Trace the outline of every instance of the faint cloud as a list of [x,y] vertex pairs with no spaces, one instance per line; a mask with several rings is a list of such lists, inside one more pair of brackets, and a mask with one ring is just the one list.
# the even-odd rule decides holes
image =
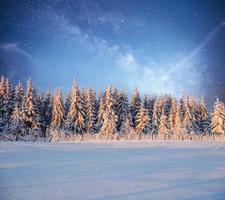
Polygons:
[[118,62],[119,66],[120,66],[127,70],[128,71],[132,72],[137,70],[139,68],[133,55],[134,54],[128,53],[124,55],[119,58]]
[[0,72],[15,82],[19,80],[24,80],[28,77],[31,77],[33,73],[33,68],[37,65],[36,61],[30,53],[29,53],[21,47],[20,47],[18,43],[3,43],[5,44],[0,44]]
[[3,50],[16,53],[20,54],[30,59],[32,59],[32,57],[28,52],[24,50],[20,47],[19,47],[18,43],[3,43],[5,44],[0,44],[0,48]]

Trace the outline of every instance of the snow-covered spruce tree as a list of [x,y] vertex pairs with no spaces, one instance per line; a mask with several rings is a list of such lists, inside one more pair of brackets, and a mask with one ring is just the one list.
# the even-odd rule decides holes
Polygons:
[[214,103],[213,110],[211,116],[211,130],[214,136],[215,135],[224,135],[225,123],[225,111],[224,104],[217,98],[216,102]]
[[66,95],[66,99],[64,109],[65,107],[65,116],[69,115],[68,114],[71,102],[71,91],[68,91]]
[[52,116],[53,105],[53,101],[52,96],[50,92],[46,92],[44,99],[44,104],[43,102],[44,106],[43,104],[44,115],[46,127],[45,126],[46,130],[48,128],[50,128]]
[[210,117],[207,110],[204,100],[204,99],[202,96],[200,103],[198,107],[199,112],[199,116],[200,128],[201,135],[206,135],[208,134],[209,136],[210,132]]
[[180,118],[180,113],[178,108],[177,111],[175,115],[175,123],[173,129],[173,138],[177,140],[183,139],[182,138],[182,133],[183,129],[182,124]]
[[118,130],[121,131],[121,127],[125,125],[126,120],[130,120],[129,124],[131,125],[131,116],[130,112],[129,101],[127,95],[122,92],[120,92],[118,96],[119,96],[118,99],[118,105],[117,109],[118,119]]
[[134,129],[132,125],[131,117],[132,116],[128,117],[123,122],[120,128],[120,130],[121,134],[125,136],[125,139],[130,139],[129,135],[135,134],[134,133]]
[[134,93],[131,99],[130,108],[132,118],[132,122],[135,127],[135,123],[137,112],[139,111],[141,103],[141,100],[138,89],[139,88],[135,87]]
[[200,125],[201,127],[200,120],[200,116],[199,103],[197,101],[195,97],[192,97],[190,104],[190,108],[192,117],[193,128],[193,132],[197,135],[200,135],[201,134],[201,130]]
[[80,92],[78,104],[78,106],[80,109],[80,115],[78,115],[77,127],[76,125],[77,129],[78,128],[77,132],[83,134],[88,130],[86,130],[87,128],[87,106],[86,95],[86,91],[82,88]]
[[169,117],[169,121],[170,129],[173,129],[175,125],[175,121],[177,110],[177,102],[175,98],[172,98],[171,107]]
[[45,125],[44,110],[44,98],[42,94],[40,93],[36,95],[36,105],[38,110],[40,122],[40,125],[41,135],[39,136],[43,137],[44,135],[46,124]]
[[115,120],[116,117],[114,115],[116,114],[112,113],[108,113],[110,112],[107,110],[106,111],[104,114],[104,120],[101,128],[100,133],[104,138],[105,139],[113,139],[117,131],[117,126]]
[[180,104],[179,108],[180,116],[181,123],[183,124],[184,117],[185,115],[185,111],[187,107],[187,103],[188,97],[185,95],[183,95],[180,100]]
[[160,109],[159,105],[159,101],[157,98],[154,104],[152,119],[151,125],[151,129],[152,139],[157,136],[158,132],[159,125],[160,121],[160,114],[159,109]]
[[176,117],[177,111],[177,102],[175,98],[172,98],[171,105],[171,107],[169,115],[169,127],[171,136],[173,135],[175,130],[174,131]]
[[136,116],[135,122],[136,126],[135,124],[135,129],[139,134],[141,133],[145,133],[145,134],[150,132],[150,126],[151,126],[149,117],[146,108],[145,110],[144,102],[142,102],[140,108],[137,113]]
[[39,114],[37,106],[35,91],[32,85],[32,83],[30,79],[27,81],[26,88],[26,92],[23,99],[22,108],[22,119],[24,126],[24,130],[25,134],[27,134],[31,135],[35,137],[38,137],[38,131],[40,127],[40,121]]
[[[117,126],[118,118],[116,110],[117,110],[117,104],[115,96],[113,92],[113,88],[110,86],[109,86],[106,91],[105,98],[105,111],[106,111],[105,113],[103,127],[105,124],[105,120],[108,121],[108,119],[113,127],[114,125],[115,123],[116,129],[117,131]],[[110,137],[112,137],[112,135],[107,135]],[[115,132],[110,132],[113,133],[117,133]],[[101,131],[102,133],[102,128]]]
[[10,121],[10,117],[12,113],[14,105],[14,93],[13,88],[11,84],[8,79],[6,79],[3,77],[2,76],[0,87],[0,96],[1,101],[0,116],[0,126],[3,130],[4,129],[8,130],[9,128]]
[[16,85],[15,92],[15,100],[14,104],[18,104],[17,105],[19,108],[20,110],[22,107],[22,105],[24,94],[23,86],[21,82],[19,81],[20,82]]
[[172,97],[168,95],[165,95],[163,99],[163,105],[164,115],[166,116],[166,120],[169,121],[170,112],[171,108],[172,104],[171,106],[172,102]]
[[19,106],[16,104],[15,103],[14,109],[11,116],[10,127],[10,131],[14,136],[15,134],[15,138],[16,142],[18,140],[20,135],[22,134],[22,130],[23,126],[22,123],[21,112]]
[[98,98],[98,102],[97,117],[97,121],[96,126],[97,132],[100,132],[102,125],[104,121],[105,105],[104,98],[104,94],[103,96],[102,91],[99,91]]
[[81,97],[77,84],[75,80],[72,90],[71,97],[71,102],[69,110],[66,121],[66,124],[67,130],[71,131],[77,134],[83,134],[85,126],[85,111],[83,105],[84,107],[84,101],[83,97]]
[[152,123],[153,115],[154,105],[156,101],[157,98],[154,96],[152,97],[150,97],[149,100],[148,105],[149,103],[148,107],[149,105],[149,110],[148,111],[150,119],[151,125]]
[[168,129],[167,117],[166,117],[164,109],[163,108],[160,120],[159,128],[158,133],[159,138],[164,140],[168,139],[169,130]]
[[161,96],[160,98],[159,96],[158,107],[158,112],[157,110],[158,114],[159,120],[161,117],[164,106],[165,98],[165,96]]
[[5,101],[4,101],[5,85],[5,80],[4,76],[2,76],[0,82],[0,131],[4,130],[3,129],[4,121],[4,105]]
[[96,99],[94,91],[91,89],[89,89],[86,94],[86,129],[87,133],[95,133],[96,131],[96,125],[95,127],[96,121],[96,117],[97,119],[96,112]]
[[184,117],[182,123],[185,133],[187,134],[191,137],[192,137],[191,135],[195,134],[194,133],[194,128],[193,123],[194,119],[193,118],[193,113],[192,115],[189,99],[188,95],[184,100],[184,106],[183,104],[184,112]]
[[65,114],[63,113],[65,113],[63,105],[63,101],[61,92],[58,88],[55,93],[53,97],[52,113],[51,124],[51,128],[54,129],[59,130],[64,128]]

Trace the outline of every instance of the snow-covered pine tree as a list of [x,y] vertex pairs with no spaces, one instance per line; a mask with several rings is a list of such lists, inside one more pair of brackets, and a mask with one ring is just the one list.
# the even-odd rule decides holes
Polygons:
[[4,123],[4,105],[5,101],[4,100],[4,94],[6,90],[5,87],[5,80],[4,76],[2,76],[0,82],[0,131],[4,130],[3,129]]
[[50,92],[46,92],[44,100],[44,107],[45,113],[45,117],[47,128],[49,128],[51,123],[52,114],[53,104],[53,98]]
[[16,85],[15,92],[15,100],[14,104],[18,104],[17,105],[21,111],[23,99],[24,93],[23,86],[21,82],[19,81],[20,82]]
[[154,96],[152,97],[150,97],[149,100],[149,113],[148,111],[149,115],[151,124],[152,124],[153,115],[154,105],[156,101],[157,98]]
[[172,131],[175,125],[175,121],[177,110],[177,102],[175,98],[172,98],[171,107],[169,117],[169,126]]
[[15,138],[16,142],[18,140],[20,135],[21,135],[23,126],[22,127],[22,123],[21,112],[19,107],[16,103],[15,105],[11,116],[10,127],[10,132],[17,137]]
[[53,97],[53,103],[51,124],[51,128],[58,130],[63,129],[64,125],[65,117],[65,113],[63,105],[63,101],[61,92],[58,88],[55,93]]
[[190,108],[192,117],[193,129],[194,133],[198,135],[201,134],[201,130],[200,125],[201,127],[200,121],[200,117],[199,104],[196,99],[196,97],[192,97],[191,103],[190,104]]
[[150,131],[150,121],[147,111],[145,107],[144,102],[142,102],[140,108],[137,113],[136,116],[135,125],[136,123],[135,127],[137,127],[134,129],[138,132],[136,133],[149,133]]
[[178,108],[175,116],[175,122],[173,130],[173,138],[177,140],[178,138],[178,140],[182,139],[182,130],[183,132],[182,124],[180,118],[180,113]]
[[[24,132],[32,135],[40,128],[40,122],[39,113],[38,111],[36,97],[34,88],[33,88],[31,80],[30,79],[27,81],[26,88],[26,92],[23,99],[22,108],[22,118],[24,126]],[[35,137],[37,136],[36,133],[35,133]]]
[[79,94],[78,99],[78,117],[76,123],[77,133],[84,134],[86,132],[87,116],[87,106],[86,95],[86,91],[82,88],[80,92],[77,94]]
[[39,92],[36,96],[36,104],[38,111],[39,115],[40,123],[41,137],[43,137],[45,130],[46,125],[45,125],[44,110],[44,98],[42,94],[40,93]]
[[87,133],[95,133],[96,131],[95,122],[96,124],[96,99],[94,91],[91,89],[89,89],[86,94],[86,103],[87,101],[86,108],[87,108],[86,111],[86,127]]
[[171,106],[172,102],[172,97],[168,95],[165,95],[163,99],[163,105],[164,115],[166,116],[166,120],[169,121],[170,112],[171,108],[172,104]]
[[134,129],[132,125],[131,117],[132,116],[128,117],[123,122],[120,128],[120,133],[126,136],[126,138],[127,140],[127,136],[130,134],[133,134],[134,133]]
[[132,122],[135,127],[136,116],[138,111],[139,111],[141,103],[141,98],[139,94],[138,88],[136,86],[134,92],[134,93],[131,99],[130,108],[132,118]]
[[104,98],[104,94],[103,96],[102,91],[99,91],[98,98],[98,102],[97,117],[97,121],[96,125],[97,131],[98,133],[101,129],[102,125],[104,121],[105,105]]
[[185,112],[187,105],[187,98],[189,98],[185,95],[183,95],[180,100],[180,104],[179,108],[180,116],[181,123],[183,124],[184,116],[185,116]]
[[65,116],[69,115],[68,114],[71,102],[71,91],[68,91],[66,95],[66,99],[64,109],[65,107]]
[[202,135],[205,135],[210,134],[210,117],[207,110],[204,100],[204,99],[202,96],[200,103],[198,107],[199,113],[200,131]]
[[72,89],[71,98],[71,102],[69,110],[66,121],[67,130],[77,133],[82,134],[84,130],[85,124],[85,112],[83,106],[83,99],[80,95],[80,92],[77,85],[76,81],[74,81],[74,84]]
[[158,133],[158,131],[160,120],[160,114],[159,109],[160,109],[159,105],[159,101],[160,100],[156,99],[154,104],[153,111],[152,119],[151,128],[152,140],[154,135],[156,137]]
[[211,128],[213,135],[224,135],[225,123],[225,111],[224,104],[217,98],[216,102],[214,103],[213,110],[211,116]]
[[105,98],[105,106],[106,114],[104,118],[104,120],[108,118],[109,119],[111,124],[116,124],[116,128],[117,130],[117,126],[118,118],[116,110],[117,108],[117,99],[116,99],[113,91],[114,89],[110,86],[109,86],[106,91]]
[[164,140],[168,139],[168,133],[169,129],[168,131],[167,117],[166,117],[164,109],[162,109],[159,127],[158,134],[159,138]]
[[171,105],[171,107],[169,115],[169,124],[170,134],[173,135],[175,130],[174,131],[176,117],[177,111],[177,102],[175,98],[172,98]]
[[159,120],[161,117],[164,106],[165,98],[165,96],[161,96],[160,98],[159,96],[158,107],[158,112],[157,110],[158,114]]
[[192,115],[189,99],[188,95],[184,100],[184,104],[183,106],[184,112],[184,116],[182,124],[185,132],[187,134],[192,134],[194,133],[193,118],[193,113]]
[[[118,96],[119,96],[118,99],[118,105],[117,109],[118,119],[118,130],[121,131],[122,124],[123,125],[125,125],[125,121],[128,120],[132,121],[131,120],[131,117],[129,105],[129,101],[127,95],[122,92],[120,92]],[[131,121],[130,124],[131,126]]]
[[13,88],[11,84],[8,79],[5,79],[2,75],[0,86],[0,98],[1,102],[0,112],[0,125],[1,129],[5,129],[8,130],[10,122],[10,117],[12,113],[14,105],[14,93]]

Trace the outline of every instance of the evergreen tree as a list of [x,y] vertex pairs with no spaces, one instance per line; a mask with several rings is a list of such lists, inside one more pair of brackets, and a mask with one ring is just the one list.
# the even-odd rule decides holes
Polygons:
[[60,90],[56,90],[56,91],[53,97],[53,102],[52,113],[51,126],[53,129],[57,129],[58,130],[63,128],[65,119],[65,111],[64,111],[62,95]]
[[212,115],[211,120],[212,120],[211,123],[211,129],[213,134],[218,135],[224,134],[225,118],[224,104],[222,102],[221,103],[217,97],[217,99],[215,103],[214,103]]
[[65,109],[65,116],[69,115],[68,114],[71,102],[71,91],[68,91],[66,95],[65,107],[64,105]]
[[5,114],[4,116],[4,105],[5,101],[4,98],[6,90],[5,87],[5,80],[4,76],[2,76],[0,82],[0,130],[4,129],[3,128],[5,119],[4,118]]
[[195,134],[200,134],[201,132],[200,116],[199,104],[196,99],[195,97],[192,97],[190,108],[191,110],[192,120],[193,126],[193,130]]
[[96,130],[95,131],[96,116],[97,118],[96,113],[96,103],[95,94],[92,89],[89,89],[87,92],[86,98],[87,104],[87,132],[90,133],[94,133]]
[[84,101],[83,103],[83,99],[80,95],[80,91],[79,90],[76,82],[75,81],[72,90],[71,98],[71,102],[69,110],[67,117],[66,123],[67,125],[67,129],[76,133],[82,134],[84,130],[85,124],[85,112],[83,107]]
[[45,96],[44,103],[45,119],[47,128],[49,128],[51,123],[52,114],[53,104],[53,99],[51,93],[47,92]]
[[209,134],[210,132],[210,118],[206,108],[206,106],[203,98],[202,98],[198,108],[199,110],[199,120],[198,118],[200,125],[200,131],[202,135],[205,134]]
[[168,129],[166,116],[164,110],[163,108],[160,120],[159,129],[158,134],[160,139],[164,139],[165,140],[168,134]]
[[116,130],[117,128],[117,126],[118,118],[116,110],[117,108],[117,102],[115,96],[113,92],[113,88],[110,86],[109,86],[106,91],[105,98],[105,111],[106,109],[104,120],[109,120],[109,122],[110,122],[112,126],[116,125]]
[[30,130],[34,130],[39,129],[40,125],[40,120],[37,105],[35,92],[30,79],[27,81],[26,88],[26,93],[23,99],[22,108],[22,118],[25,130],[24,131],[26,132]]
[[[122,92],[119,93],[118,104],[117,112],[118,114],[118,130],[120,130],[122,125],[126,123],[125,122],[126,120],[130,120],[131,121],[131,116],[130,112],[129,103],[127,95],[126,95]],[[130,123],[131,126],[131,122]]]
[[182,124],[180,118],[180,113],[178,109],[175,115],[175,122],[173,130],[173,134],[175,139],[181,139],[182,129],[183,131]]
[[97,121],[96,125],[97,127],[97,131],[101,131],[100,130],[103,124],[104,120],[105,106],[104,97],[101,91],[99,91],[98,99],[98,103],[97,116]]
[[169,126],[171,131],[173,131],[175,124],[177,109],[177,103],[175,98],[172,98],[171,109],[170,108],[169,121]]
[[24,94],[23,87],[22,83],[19,81],[20,82],[16,85],[15,92],[15,102],[13,103],[17,104],[17,105],[20,109],[21,111],[23,99]]
[[107,109],[106,112],[104,114],[104,119],[103,124],[101,128],[101,132],[100,130],[101,135],[102,135],[108,138],[112,138],[116,132],[117,131],[116,126],[114,113],[109,113],[109,112]]
[[137,113],[136,116],[135,125],[136,123],[135,130],[139,133],[146,133],[150,132],[150,120],[146,109],[145,108],[144,104],[142,101],[140,108]]
[[134,131],[132,124],[131,117],[128,117],[124,120],[126,121],[123,121],[120,128],[120,132],[123,134],[128,135],[128,134],[132,134]]
[[22,132],[22,126],[23,128],[22,123],[21,112],[17,104],[15,104],[15,106],[11,116],[10,131],[11,132],[16,136],[16,139],[15,140],[17,141]]
[[135,125],[136,117],[136,116],[140,108],[141,102],[141,100],[137,86],[134,91],[134,93],[131,99],[130,110],[131,110],[132,122],[135,127],[136,123]]
[[158,131],[160,120],[160,114],[159,109],[160,109],[159,105],[159,101],[157,99],[154,104],[153,113],[152,117],[151,130],[152,136],[155,135],[155,137],[158,133]]
[[148,105],[149,103],[148,107],[149,106],[148,112],[149,114],[151,125],[153,122],[153,115],[154,105],[156,101],[156,97],[150,97],[149,101]]
[[193,124],[193,113],[192,115],[189,99],[188,95],[184,100],[183,107],[180,108],[183,108],[184,114],[183,120],[182,123],[184,129],[187,134],[192,134],[194,129]]
[[10,121],[10,117],[12,113],[14,105],[14,93],[13,88],[11,84],[8,79],[6,79],[2,76],[0,83],[0,107],[0,126],[3,130],[4,129],[8,130]]

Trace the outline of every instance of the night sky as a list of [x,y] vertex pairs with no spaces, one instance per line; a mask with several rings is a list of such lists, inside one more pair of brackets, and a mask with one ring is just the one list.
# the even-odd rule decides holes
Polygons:
[[88,1],[82,0],[78,1],[60,0],[50,1],[0,0],[0,73],[9,77],[15,84],[19,79],[25,81],[29,76],[33,81],[36,87],[42,90],[53,90],[60,87],[63,91],[70,89],[74,78],[78,81],[80,87],[91,87],[95,89],[104,89],[107,85],[112,84],[130,94],[136,85],[142,94],[172,94],[178,96],[184,93],[191,95],[202,96],[209,102],[220,96],[225,101],[225,1],[193,0],[166,0],[162,1],[140,0],[129,1],[125,0]]

